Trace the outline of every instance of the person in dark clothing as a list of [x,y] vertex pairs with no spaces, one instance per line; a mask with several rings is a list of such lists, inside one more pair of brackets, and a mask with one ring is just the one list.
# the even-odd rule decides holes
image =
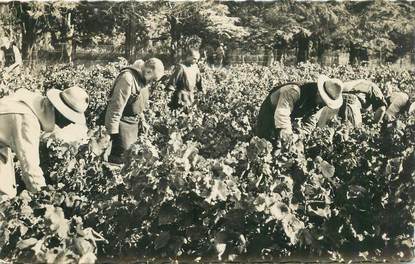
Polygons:
[[0,70],[2,70],[7,73],[12,71],[16,69],[23,64],[21,54],[14,41],[11,41],[7,38],[2,38],[1,41],[2,42],[0,48]]
[[184,108],[187,112],[194,103],[195,101],[195,89],[204,92],[200,72],[197,63],[200,58],[200,54],[198,50],[194,49],[189,49],[186,53],[186,57],[183,64],[178,64],[175,69],[168,83],[168,90],[173,91],[172,97],[169,106],[173,109]]

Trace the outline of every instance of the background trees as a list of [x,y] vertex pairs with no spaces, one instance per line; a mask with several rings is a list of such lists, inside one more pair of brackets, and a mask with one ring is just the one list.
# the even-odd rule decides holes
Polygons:
[[[376,58],[382,61],[395,60],[413,51],[414,43],[414,34],[415,4],[411,2],[360,1],[356,2],[296,2],[289,0],[283,0],[276,2],[225,2],[213,1],[179,2],[58,2],[54,3],[36,2],[23,3],[15,2],[1,4],[0,17],[2,28],[0,34],[19,40],[24,58],[30,60],[37,49],[42,48],[42,40],[57,49],[64,49],[74,57],[77,46],[86,47],[105,44],[119,48],[126,57],[131,60],[139,56],[144,56],[162,52],[173,59],[178,57],[182,48],[188,45],[196,45],[203,48],[214,47],[221,41],[230,47],[239,47],[247,51],[272,50],[277,60],[282,60],[287,53],[295,53],[297,63],[312,59],[320,61],[328,51],[342,51],[350,53],[350,63]],[[44,39],[45,34],[49,34],[51,39]]]

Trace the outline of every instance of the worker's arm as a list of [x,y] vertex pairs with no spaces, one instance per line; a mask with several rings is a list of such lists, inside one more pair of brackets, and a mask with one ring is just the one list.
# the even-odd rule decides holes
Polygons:
[[382,92],[379,87],[374,84],[373,84],[371,88],[371,94],[370,98],[372,107],[375,112],[378,108],[382,107],[386,107],[387,105],[386,99],[385,98]]
[[280,131],[280,136],[282,135],[286,136],[293,133],[292,128],[291,118],[291,114],[294,108],[295,103],[299,100],[300,96],[300,92],[298,87],[294,85],[286,85],[288,86],[281,87],[279,91],[280,94],[276,103],[276,108],[274,114],[274,124],[276,129]]
[[[321,109],[315,113],[310,113],[306,116],[304,117],[302,121],[302,125],[300,131],[301,134],[310,134],[316,127],[321,117],[323,112],[326,116],[319,122],[321,122],[320,125],[324,125],[322,124],[328,121],[327,117],[329,116],[330,112],[330,110],[325,110],[325,108],[323,108]],[[324,122],[322,121],[325,120]]]
[[39,121],[38,121],[36,116],[25,114],[14,114],[14,132],[12,149],[16,154],[21,166],[23,180],[28,191],[33,192],[39,191],[41,187],[46,186],[45,180],[40,166],[39,151],[40,127]]

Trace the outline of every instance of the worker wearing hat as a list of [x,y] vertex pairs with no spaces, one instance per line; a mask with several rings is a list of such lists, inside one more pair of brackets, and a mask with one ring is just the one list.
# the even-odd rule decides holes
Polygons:
[[304,83],[305,84],[289,83],[273,88],[268,95],[261,106],[257,121],[255,132],[256,136],[273,141],[276,139],[282,139],[283,141],[291,139],[293,134],[292,119],[297,118],[301,118],[303,123],[300,132],[305,133],[309,133],[316,125],[320,111],[325,106],[334,109],[339,109],[343,102],[342,93],[343,83],[337,79],[331,79],[321,74],[316,82]]
[[152,58],[144,62],[141,60],[136,61],[134,64],[121,70],[114,83],[110,100],[108,104],[105,116],[105,126],[112,142],[111,152],[108,158],[109,163],[119,164],[123,164],[123,153],[137,140],[139,131],[139,124],[143,122],[143,111],[147,108],[150,91],[150,84],[161,79],[164,75],[164,67],[162,61],[156,58]]
[[356,80],[348,81],[344,83],[343,95],[345,103],[339,110],[339,114],[342,119],[347,121],[355,127],[360,127],[362,123],[362,116],[361,112],[366,111],[371,107],[374,112],[375,112],[375,116],[380,115],[376,113],[383,110],[381,109],[386,109],[387,103],[385,98],[381,90],[376,84],[369,80],[359,79],[361,80]]
[[14,152],[21,165],[23,181],[27,190],[33,192],[39,191],[45,184],[43,173],[40,167],[39,152],[39,143],[41,131],[48,132],[52,132],[56,126],[62,128],[72,123],[85,125],[85,118],[84,113],[88,106],[89,101],[89,97],[83,89],[75,86],[67,89],[63,91],[55,89],[49,90],[45,97],[39,94],[25,89],[20,89],[13,95],[0,99],[0,201],[16,196],[16,182],[12,156],[11,152]]
[[344,82],[343,91],[344,103],[339,110],[333,110],[325,108],[325,112],[331,112],[330,114],[322,115],[318,122],[318,126],[323,126],[331,119],[338,115],[340,116],[343,122],[347,122],[354,127],[361,127],[362,123],[362,112],[366,112],[370,110],[373,112],[373,118],[375,122],[387,121],[387,122],[395,120],[400,113],[408,111],[409,114],[410,105],[408,94],[400,91],[390,83],[386,83],[386,97],[382,92],[380,88],[372,81],[363,79],[355,80]]

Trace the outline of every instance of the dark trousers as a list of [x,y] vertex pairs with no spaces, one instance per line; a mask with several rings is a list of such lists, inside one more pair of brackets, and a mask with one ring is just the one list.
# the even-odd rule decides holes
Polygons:
[[108,159],[110,162],[119,163],[123,163],[124,156],[124,152],[130,148],[137,140],[139,131],[137,122],[131,122],[120,121],[119,134],[113,135],[111,137],[112,143],[111,152]]

